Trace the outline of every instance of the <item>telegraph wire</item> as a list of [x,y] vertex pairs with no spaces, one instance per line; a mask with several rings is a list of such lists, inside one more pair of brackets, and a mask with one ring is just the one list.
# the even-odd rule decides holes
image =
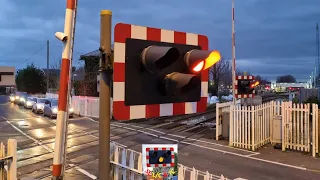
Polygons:
[[23,64],[27,63],[30,59],[41,51],[46,45],[45,43],[40,49],[33,54],[28,58],[27,58]]

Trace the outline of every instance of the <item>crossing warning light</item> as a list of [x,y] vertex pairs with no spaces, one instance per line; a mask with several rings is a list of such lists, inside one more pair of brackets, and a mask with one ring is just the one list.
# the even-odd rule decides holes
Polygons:
[[200,46],[195,46],[183,44],[167,43],[148,40],[130,39],[126,39],[126,80],[126,94],[125,103],[128,105],[139,105],[165,103],[190,102],[199,101],[201,96],[201,72],[211,67],[221,59],[220,53],[217,51],[211,51],[201,50]]
[[254,83],[253,84],[254,77],[252,76],[236,76],[235,87],[235,94],[236,98],[250,98],[254,96],[255,92],[255,88],[259,83],[258,81]]
[[134,119],[176,115],[204,112],[207,106],[208,88],[208,78],[209,74],[208,69],[218,62],[221,58],[219,51],[208,51],[209,44],[206,36],[197,34],[140,26],[122,23],[118,23],[115,27],[114,32],[114,52],[113,75],[113,114],[115,119],[120,120],[127,120]]
[[209,68],[219,61],[221,58],[221,56],[219,52],[215,50],[213,51],[206,51],[198,50],[194,49],[186,53],[184,59],[189,69],[190,68],[194,73],[200,72]]
[[259,81],[257,81],[251,85],[251,88],[254,88],[259,85]]
[[172,155],[170,150],[152,150],[154,151],[149,151],[149,164],[169,164],[173,163],[172,160],[172,156],[170,155]]

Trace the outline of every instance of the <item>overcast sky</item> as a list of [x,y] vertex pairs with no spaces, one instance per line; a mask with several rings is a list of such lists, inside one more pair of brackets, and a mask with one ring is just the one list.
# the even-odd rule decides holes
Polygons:
[[[316,24],[320,19],[320,0],[235,0],[236,30],[236,63],[238,68],[264,76],[271,80],[280,75],[291,74],[302,80],[309,77],[315,63],[316,47]],[[79,0],[78,14],[76,28],[74,65],[79,65],[79,55],[98,49],[99,45],[99,36],[100,10],[109,9],[113,11],[113,24],[120,22],[201,34],[206,34],[209,38],[210,48],[219,50],[225,58],[231,58],[231,0],[135,0]],[[46,67],[46,40],[50,40],[50,60],[54,65],[61,58],[62,44],[54,38],[54,32],[64,30],[65,0],[0,0],[0,65],[7,65],[22,68],[33,62],[40,67]]]

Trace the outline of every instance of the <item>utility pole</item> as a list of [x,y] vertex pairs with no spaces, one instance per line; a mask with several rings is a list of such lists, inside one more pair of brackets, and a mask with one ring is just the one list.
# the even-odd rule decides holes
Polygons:
[[316,65],[317,63],[316,67],[317,71],[316,76],[316,83],[317,87],[319,85],[320,73],[320,61],[319,56],[320,58],[319,45],[319,30],[318,23],[316,23]]
[[236,77],[235,68],[236,70],[235,63],[235,32],[234,27],[235,29],[234,25],[235,26],[234,22],[235,18],[234,19],[235,14],[234,9],[234,0],[232,0],[232,83],[233,99],[233,104],[234,106],[236,101],[235,92],[235,75]]
[[47,92],[49,92],[49,40],[47,40]]
[[110,75],[107,66],[110,62],[111,46],[111,36],[112,16],[112,12],[109,10],[102,10],[100,13],[100,47],[99,49],[101,53],[100,63],[99,66],[100,76],[99,105],[99,155],[100,153],[99,162],[99,179],[110,179]]
[[73,32],[75,18],[74,20],[75,13],[74,12],[76,4],[76,0],[67,0],[67,3],[65,19],[64,32],[57,32],[55,36],[63,42],[63,47],[61,67],[60,78],[60,84],[58,104],[58,108],[56,128],[56,132],[54,152],[53,162],[52,179],[56,180],[63,179],[63,176],[65,167],[64,159],[66,151],[64,146],[66,139],[65,139],[67,131],[67,123],[69,116],[68,114],[69,110],[69,105],[70,73],[70,66],[72,66],[72,38],[74,37]]

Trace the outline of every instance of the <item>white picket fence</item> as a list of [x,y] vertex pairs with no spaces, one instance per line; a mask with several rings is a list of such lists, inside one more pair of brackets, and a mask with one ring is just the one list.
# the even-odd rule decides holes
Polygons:
[[[133,150],[127,149],[112,142],[111,150],[111,154],[110,161],[112,166],[113,174],[113,180],[117,180],[122,179],[124,180],[129,179],[133,180],[137,179],[138,180],[142,180],[143,176],[142,165],[142,153]],[[223,176],[224,175],[219,176],[211,174],[207,171],[205,172],[197,170],[198,169],[188,167],[178,163],[178,180],[196,180],[200,179],[207,180],[229,180]]]
[[[314,157],[319,153],[318,148],[319,144],[318,143],[319,134],[318,133],[319,129],[318,125],[319,121],[318,116],[318,105],[313,103],[310,107],[310,104],[293,104],[290,102],[284,102],[282,105],[282,121],[283,119],[282,134],[282,150],[284,151],[287,149],[299,151],[304,152],[311,152]],[[312,144],[312,150],[311,147],[311,142]]]
[[[249,106],[233,105],[229,103],[218,104],[216,105],[217,111],[217,124],[216,139],[218,140],[222,130],[221,117],[220,115],[225,112],[229,112],[230,114],[229,145],[232,146],[256,151],[255,150],[269,143],[277,143],[278,141],[274,139],[273,133],[281,135],[282,150],[284,151],[287,149],[305,152],[312,152],[312,156],[315,157],[319,152],[319,145],[318,141],[319,137],[319,129],[318,104],[294,104],[291,102],[286,102],[272,101],[255,106]],[[277,117],[281,119],[281,126],[278,130],[273,126]]]
[[273,117],[273,113],[272,102],[268,102],[260,105],[254,106],[248,106],[234,105],[236,106],[230,105],[230,132],[229,145],[232,146],[241,148],[248,149],[255,151],[257,148],[261,147],[266,144],[271,142],[271,131],[272,125],[271,120]]
[[[231,106],[233,102],[227,102],[223,103],[216,103],[216,140],[219,140],[219,138],[222,134],[222,114],[225,113],[230,113],[230,106]],[[241,101],[239,100],[235,102],[237,103],[235,104],[240,104]]]
[[9,139],[7,142],[7,151],[3,142],[0,143],[0,179],[3,180],[7,180],[5,179],[12,180],[17,180],[17,141],[14,139]]
[[[99,97],[81,96],[72,96],[71,100],[71,104],[74,110],[74,113],[81,116],[95,117],[99,117]],[[46,94],[46,98],[58,98],[58,94],[48,93]],[[112,106],[113,108],[112,102],[112,98],[110,101],[110,111],[112,114]]]
[[219,140],[219,138],[222,134],[222,114],[226,112],[229,113],[230,113],[230,106],[231,106],[233,102],[227,102],[225,103],[216,103],[216,140]]

